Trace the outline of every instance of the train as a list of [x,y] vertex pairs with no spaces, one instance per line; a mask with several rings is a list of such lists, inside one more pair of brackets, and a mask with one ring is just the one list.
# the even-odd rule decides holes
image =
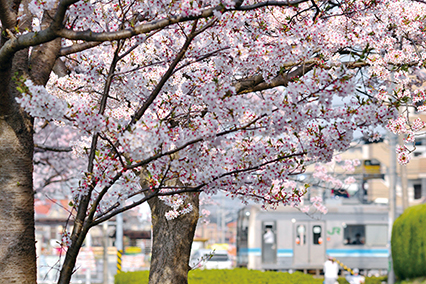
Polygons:
[[275,210],[264,211],[257,205],[249,205],[238,211],[237,228],[237,266],[261,270],[294,271],[299,270],[306,272],[315,271],[319,275],[328,256],[334,258],[344,267],[361,269],[364,273],[385,274],[389,266],[389,226],[388,207],[383,205],[360,204],[352,205],[327,205],[328,213],[324,215],[320,214],[307,214],[289,206],[279,207]]

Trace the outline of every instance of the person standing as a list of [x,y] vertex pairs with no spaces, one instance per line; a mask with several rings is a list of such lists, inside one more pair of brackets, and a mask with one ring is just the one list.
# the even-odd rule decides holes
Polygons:
[[339,268],[338,264],[333,260],[335,259],[329,256],[327,261],[324,264],[324,276],[325,280],[324,283],[327,284],[335,284],[337,280],[338,276]]

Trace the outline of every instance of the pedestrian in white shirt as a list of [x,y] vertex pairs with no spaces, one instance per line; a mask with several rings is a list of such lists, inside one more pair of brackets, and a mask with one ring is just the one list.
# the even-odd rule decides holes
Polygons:
[[337,280],[339,271],[339,267],[332,257],[328,257],[328,259],[324,264],[324,276],[325,280],[324,283],[327,284],[335,284]]

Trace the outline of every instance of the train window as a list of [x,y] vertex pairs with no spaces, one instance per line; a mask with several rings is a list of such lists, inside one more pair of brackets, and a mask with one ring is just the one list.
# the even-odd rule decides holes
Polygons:
[[313,243],[314,245],[318,245],[322,244],[322,238],[321,236],[322,230],[321,226],[317,225],[316,225],[312,227],[313,237]]
[[344,244],[347,245],[361,245],[365,244],[365,226],[363,225],[347,225],[344,229]]
[[296,243],[298,245],[305,245],[306,243],[306,229],[305,225],[298,225],[296,230],[297,234]]
[[269,244],[273,245],[275,242],[275,235],[273,231],[273,226],[271,225],[266,225],[265,227],[265,231],[263,237],[264,242],[265,244]]
[[387,245],[388,237],[388,226],[386,225],[366,225],[366,231],[365,229],[366,235],[365,240],[367,245],[372,246],[385,246]]

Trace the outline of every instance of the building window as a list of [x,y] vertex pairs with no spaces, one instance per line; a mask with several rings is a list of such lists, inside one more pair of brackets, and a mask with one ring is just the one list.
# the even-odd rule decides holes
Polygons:
[[414,187],[414,199],[420,199],[422,196],[422,189],[421,184],[415,184]]

